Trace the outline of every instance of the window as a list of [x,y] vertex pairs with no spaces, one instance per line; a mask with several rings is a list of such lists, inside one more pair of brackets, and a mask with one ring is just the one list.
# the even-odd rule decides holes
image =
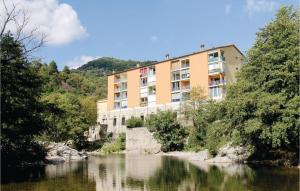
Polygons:
[[127,82],[122,82],[121,85],[121,90],[126,90],[127,88]]
[[176,72],[172,72],[172,80],[171,78],[172,81],[179,80],[180,80],[180,71],[174,71]]
[[127,92],[122,92],[122,99],[127,99]]
[[141,78],[141,87],[147,86],[147,78]]
[[124,125],[125,125],[125,117],[122,117],[122,119],[121,124]]
[[182,100],[185,101],[190,99],[190,92],[183,92],[182,95]]
[[213,62],[218,61],[219,57],[218,53],[219,54],[218,52],[213,52],[215,53],[210,53],[208,56],[208,60],[209,62]]
[[182,60],[181,63],[181,68],[186,68],[190,66],[189,63],[189,59],[184,59],[186,60]]
[[172,71],[177,70],[181,69],[180,68],[180,63],[177,59],[176,61],[171,62],[171,69]]
[[127,101],[125,100],[124,99],[121,103],[121,107],[123,108],[127,108]]
[[153,95],[156,94],[156,86],[149,86],[148,89],[149,90],[148,93],[149,95]]
[[175,94],[171,94],[171,96],[172,102],[176,102],[181,100],[181,94],[179,93],[173,93]]
[[180,82],[172,82],[172,91],[176,91],[180,90]]
[[216,86],[218,87],[214,87],[210,88],[210,97],[213,97],[211,98],[215,97],[219,97],[220,95],[220,87]]
[[149,76],[154,76],[156,71],[155,72],[155,67],[149,67]]
[[186,70],[182,70],[181,73],[181,78],[184,79],[189,78],[190,77],[190,73],[188,69],[184,69]]
[[120,107],[120,102],[115,102],[114,105],[114,109],[119,109]]
[[140,74],[142,77],[147,76],[147,74],[148,68],[141,68],[140,70]]
[[113,122],[113,126],[116,126],[117,122],[117,118],[115,117],[114,116]]
[[140,100],[140,106],[142,107],[147,106],[148,100],[148,98],[146,97],[142,97]]

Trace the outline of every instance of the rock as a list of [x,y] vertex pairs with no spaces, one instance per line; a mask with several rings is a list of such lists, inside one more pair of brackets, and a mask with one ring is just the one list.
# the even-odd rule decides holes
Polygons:
[[45,160],[47,160],[45,161],[51,164],[55,164],[64,163],[65,161],[66,160],[62,157],[58,156],[46,156]]
[[63,143],[47,142],[49,143],[42,143],[42,145],[46,148],[47,152],[46,162],[47,160],[47,162],[56,164],[59,163],[72,160],[83,160],[88,158],[86,153],[84,152],[80,152],[70,147]]
[[198,154],[197,159],[203,161],[209,159],[210,154],[209,153],[208,149],[206,149],[197,153]]
[[233,146],[231,145],[233,144],[229,143],[225,145],[218,150],[217,156],[211,159],[207,160],[207,162],[216,163],[237,163],[244,162],[247,160],[251,153],[248,151],[246,147],[238,146]]

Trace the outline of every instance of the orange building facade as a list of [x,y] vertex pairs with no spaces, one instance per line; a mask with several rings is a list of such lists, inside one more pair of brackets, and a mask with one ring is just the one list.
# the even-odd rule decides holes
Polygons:
[[122,72],[109,75],[108,78],[107,106],[108,111],[130,108],[153,106],[161,104],[165,104],[175,102],[181,102],[189,99],[190,91],[193,87],[202,87],[212,99],[222,99],[225,94],[223,86],[226,84],[231,83],[235,81],[235,73],[240,67],[243,61],[243,54],[233,45],[228,45],[202,51],[178,57],[155,63],[149,66],[135,68]]
[[235,74],[241,67],[244,57],[240,50],[234,45],[227,45],[214,48],[208,49],[174,58],[168,59],[146,66],[133,68],[122,72],[114,73],[108,76],[107,99],[98,101],[97,106],[97,124],[107,126],[107,132],[111,132],[115,134],[126,132],[125,122],[132,116],[144,118],[148,115],[159,110],[175,110],[179,112],[185,101],[189,100],[190,96],[190,92],[193,87],[200,87],[205,90],[207,94],[211,99],[222,100],[225,95],[225,85],[236,82]]

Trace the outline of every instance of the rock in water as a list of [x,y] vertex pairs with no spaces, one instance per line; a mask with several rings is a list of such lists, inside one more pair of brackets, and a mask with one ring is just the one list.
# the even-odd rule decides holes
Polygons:
[[47,151],[46,161],[53,164],[62,163],[66,161],[73,161],[84,160],[88,158],[86,153],[82,152],[80,152],[72,148],[71,148],[64,143],[46,142],[48,143],[42,143],[42,144],[45,148]]

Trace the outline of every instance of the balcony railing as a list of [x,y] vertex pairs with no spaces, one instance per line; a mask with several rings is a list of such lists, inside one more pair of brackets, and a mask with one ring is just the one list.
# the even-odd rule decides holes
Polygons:
[[114,90],[115,94],[116,92],[120,92],[122,90],[119,88],[115,88]]
[[180,87],[177,87],[173,88],[172,86],[172,91],[179,91],[180,89]]
[[208,62],[214,62],[219,61],[219,57],[210,57],[209,59],[208,57]]
[[222,85],[226,83],[225,80],[219,80],[215,81],[211,81],[209,84],[209,86],[213,86]]
[[116,100],[121,100],[121,96],[116,96],[118,97],[114,97],[114,101],[115,100],[118,101]]

